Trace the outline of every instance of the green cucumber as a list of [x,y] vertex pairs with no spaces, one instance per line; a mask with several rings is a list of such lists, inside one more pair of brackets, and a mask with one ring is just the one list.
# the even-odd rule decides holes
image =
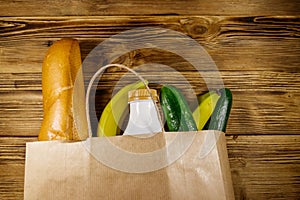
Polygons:
[[[226,128],[230,113],[232,105],[232,95],[231,91],[227,88],[223,88],[218,91],[220,93],[220,97],[217,103],[209,121],[209,130],[218,130],[224,132],[226,132]],[[207,125],[204,126],[207,127]]]
[[167,123],[168,131],[197,131],[197,126],[193,118],[193,116],[188,104],[185,98],[181,92],[176,87],[169,85],[164,85],[161,89],[160,96],[161,106]]

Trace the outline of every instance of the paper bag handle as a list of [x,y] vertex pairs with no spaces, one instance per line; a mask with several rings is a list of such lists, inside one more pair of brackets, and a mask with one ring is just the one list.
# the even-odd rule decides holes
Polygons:
[[88,129],[88,133],[89,137],[92,137],[92,131],[90,119],[89,108],[89,101],[90,91],[94,82],[96,78],[108,68],[113,67],[119,67],[127,70],[132,73],[140,79],[143,83],[148,91],[153,102],[155,106],[156,112],[157,110],[157,114],[162,130],[162,132],[165,132],[163,122],[161,117],[159,113],[159,109],[148,86],[144,78],[135,71],[132,69],[122,64],[108,64],[98,69],[95,73],[90,80],[87,88],[86,97],[86,114]]

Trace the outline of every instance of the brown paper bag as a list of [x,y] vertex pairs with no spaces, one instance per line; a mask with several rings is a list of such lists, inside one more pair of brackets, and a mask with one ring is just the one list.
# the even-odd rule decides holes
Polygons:
[[[122,199],[234,199],[234,197],[224,133],[215,131],[200,131],[202,132],[161,133],[147,137],[119,136],[107,138],[91,138],[86,141],[70,143],[56,141],[27,143],[26,150],[25,189],[25,199]],[[147,152],[152,154],[149,160],[145,158],[133,159],[133,163],[126,163],[119,154],[110,149],[109,144],[133,155],[139,155],[147,157]],[[182,152],[177,159],[170,158],[169,154],[175,155],[177,150]],[[108,155],[103,157],[96,155],[97,153]],[[153,153],[162,150],[159,155]],[[118,163],[113,163],[116,159],[121,161]]]
[[[231,176],[227,154],[225,134],[217,131],[181,132],[165,132],[154,134],[130,136],[122,136],[95,138],[91,136],[91,127],[89,115],[87,112],[88,130],[90,136],[86,141],[76,142],[50,141],[46,142],[31,142],[26,144],[25,182],[24,189],[24,200],[70,199],[74,200],[91,199],[156,199],[179,199],[199,199],[208,200],[223,199],[229,200],[234,198]],[[95,77],[108,66],[101,68],[91,80],[87,91],[86,106],[88,112],[89,107],[88,101],[90,89]],[[78,115],[83,112],[73,111]],[[133,70],[124,67],[137,75]]]

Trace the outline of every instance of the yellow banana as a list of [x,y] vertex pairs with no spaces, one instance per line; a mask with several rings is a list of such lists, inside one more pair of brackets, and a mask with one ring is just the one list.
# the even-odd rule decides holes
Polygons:
[[197,125],[198,130],[202,130],[206,123],[209,119],[213,111],[220,96],[215,92],[208,92],[198,97],[199,105],[194,111],[193,113],[193,117]]
[[[128,91],[136,89],[145,88],[145,86],[142,81],[138,81],[138,82],[130,84],[124,87],[119,91],[115,94],[105,107],[101,115],[98,125],[97,133],[98,137],[107,136],[114,136],[117,134],[118,128],[118,124],[119,124],[123,123],[119,120],[124,120],[124,117],[122,117],[123,113],[126,109],[128,104]],[[148,84],[147,80],[146,83]]]
[[197,101],[201,103],[202,102],[211,95],[217,93],[214,91],[209,91],[205,93],[199,96],[198,97],[197,99],[199,100]]

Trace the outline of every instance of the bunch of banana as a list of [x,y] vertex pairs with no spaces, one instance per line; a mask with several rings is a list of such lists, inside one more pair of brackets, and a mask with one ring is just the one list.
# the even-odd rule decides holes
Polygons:
[[198,101],[199,103],[198,107],[194,110],[193,115],[193,117],[196,123],[197,127],[198,130],[202,130],[205,125],[211,116],[220,97],[215,91],[210,91],[212,92],[208,92],[198,97]]
[[[145,88],[145,86],[143,82],[142,81],[138,81],[138,82],[130,84],[124,87],[114,95],[104,109],[101,115],[98,125],[97,133],[98,137],[107,136],[114,136],[117,134],[118,128],[118,124],[122,124],[122,120],[124,120],[124,118],[122,118],[123,114],[127,107],[128,103],[128,92],[131,90]],[[148,84],[147,80],[146,83]]]

